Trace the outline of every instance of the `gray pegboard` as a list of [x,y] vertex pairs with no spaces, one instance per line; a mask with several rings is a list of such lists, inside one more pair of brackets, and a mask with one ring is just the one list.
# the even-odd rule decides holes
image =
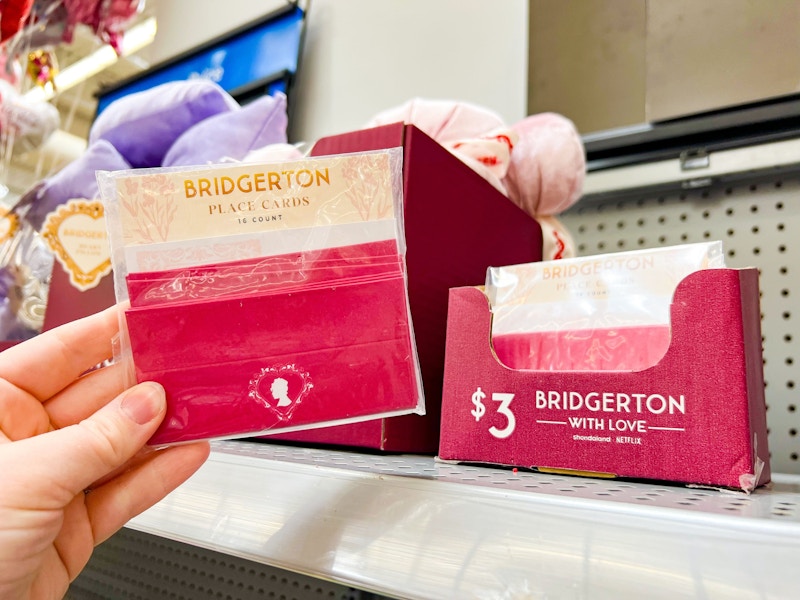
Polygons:
[[798,396],[800,381],[796,363],[800,360],[800,286],[797,277],[800,270],[800,199],[800,176],[785,174],[687,191],[666,193],[615,195],[584,199],[561,217],[563,221],[574,235],[580,256],[722,239],[726,252],[726,263],[732,267],[758,267],[760,274],[763,346],[770,447],[773,471],[800,474],[800,416]]

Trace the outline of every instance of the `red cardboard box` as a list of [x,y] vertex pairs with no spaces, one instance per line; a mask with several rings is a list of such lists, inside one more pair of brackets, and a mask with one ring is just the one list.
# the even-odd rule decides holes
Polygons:
[[409,299],[424,388],[427,414],[423,416],[411,415],[272,436],[268,438],[311,443],[362,447],[390,451],[435,453],[438,446],[448,298],[449,289],[484,280],[487,267],[539,261],[542,255],[542,237],[540,225],[460,160],[416,127],[398,123],[390,125],[324,138],[318,141],[311,152],[313,156],[365,151],[396,147],[404,147],[404,211]]
[[671,305],[671,345],[657,365],[638,372],[512,370],[498,361],[491,347],[491,311],[483,291],[473,287],[454,289],[450,292],[440,448],[440,459],[583,472],[748,490],[770,481],[761,343],[758,278],[757,270],[712,269],[697,271],[680,282]]

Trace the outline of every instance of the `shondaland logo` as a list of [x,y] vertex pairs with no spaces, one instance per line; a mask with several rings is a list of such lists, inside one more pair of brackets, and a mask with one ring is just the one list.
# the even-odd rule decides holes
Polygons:
[[277,366],[264,367],[254,375],[249,384],[249,397],[255,400],[274,412],[281,422],[290,421],[293,414],[302,401],[314,387],[311,377],[305,370],[295,364],[286,364]]

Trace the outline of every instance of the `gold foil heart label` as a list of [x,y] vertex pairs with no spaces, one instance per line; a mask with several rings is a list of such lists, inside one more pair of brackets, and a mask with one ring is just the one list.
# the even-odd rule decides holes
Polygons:
[[71,284],[79,290],[84,291],[97,286],[102,278],[111,271],[110,250],[102,202],[75,199],[69,201],[47,216],[41,233],[58,261],[69,275]]

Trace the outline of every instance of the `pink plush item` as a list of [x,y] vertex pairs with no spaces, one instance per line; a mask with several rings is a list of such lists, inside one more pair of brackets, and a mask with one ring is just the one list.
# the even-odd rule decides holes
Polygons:
[[501,179],[506,175],[512,149],[516,140],[516,134],[505,125],[501,117],[487,109],[467,102],[414,98],[399,106],[382,112],[371,119],[366,126],[373,127],[400,122],[416,126],[458,157],[502,193],[508,195]]
[[511,127],[520,136],[512,153],[509,168],[503,182],[512,201],[532,216],[554,215],[564,211],[574,204],[581,197],[586,168],[584,148],[574,124],[563,116],[553,113],[542,113],[527,117]]
[[501,117],[488,109],[468,103],[448,100],[434,100],[414,98],[399,106],[379,113],[367,123],[367,127],[375,127],[400,122],[414,125],[441,144],[481,136],[493,130],[506,127]]

